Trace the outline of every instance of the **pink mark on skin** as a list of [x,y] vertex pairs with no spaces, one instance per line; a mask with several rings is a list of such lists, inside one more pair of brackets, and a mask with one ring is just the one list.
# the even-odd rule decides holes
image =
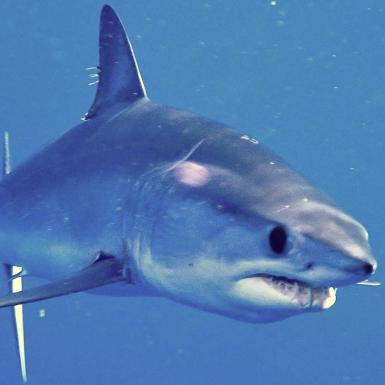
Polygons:
[[208,183],[210,178],[210,174],[207,168],[195,162],[186,161],[181,163],[175,167],[175,174],[178,181],[188,186],[195,187],[200,187]]

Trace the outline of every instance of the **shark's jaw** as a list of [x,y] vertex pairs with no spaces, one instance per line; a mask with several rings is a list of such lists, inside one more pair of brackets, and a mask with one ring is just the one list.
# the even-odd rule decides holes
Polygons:
[[233,264],[226,264],[212,258],[199,258],[192,264],[188,266],[175,266],[171,269],[155,261],[149,251],[146,256],[142,256],[141,265],[149,284],[160,294],[173,300],[196,308],[218,314],[241,321],[253,323],[265,323],[277,321],[300,314],[316,312],[331,308],[336,301],[336,288],[332,287],[312,285],[310,281],[304,282],[299,276],[298,279],[288,278],[283,275],[284,271],[275,275],[263,273],[249,274],[242,274],[240,267]]
[[278,276],[263,274],[256,274],[243,278],[241,284],[246,286],[261,283],[266,285],[266,291],[273,290],[275,295],[276,294],[280,295],[294,305],[302,309],[320,310],[324,310],[328,309],[334,305],[336,301],[336,297],[337,289],[333,287],[313,287],[304,282],[287,278],[283,276]]
[[309,284],[299,280],[290,279],[283,276],[278,276],[263,274],[250,276],[247,276],[234,282],[228,293],[232,306],[232,317],[246,322],[257,323],[275,322],[293,316],[300,314],[316,312],[326,310],[330,308],[335,304],[337,289],[333,287],[312,286]]

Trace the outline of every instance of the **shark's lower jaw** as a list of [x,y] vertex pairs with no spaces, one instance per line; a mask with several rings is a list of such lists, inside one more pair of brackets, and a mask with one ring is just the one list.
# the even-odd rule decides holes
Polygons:
[[255,278],[264,282],[268,287],[273,289],[289,300],[293,304],[298,306],[303,309],[324,310],[328,309],[334,305],[336,301],[336,295],[337,289],[332,287],[312,287],[303,282],[291,279],[281,276],[265,275],[260,275],[250,276],[246,278]]

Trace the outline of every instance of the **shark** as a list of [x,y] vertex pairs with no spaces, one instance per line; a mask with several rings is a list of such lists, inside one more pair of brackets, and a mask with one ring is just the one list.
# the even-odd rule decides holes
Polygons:
[[[377,263],[371,252],[366,229],[250,134],[200,115],[154,103],[149,99],[129,40],[118,16],[108,4],[102,7],[100,21],[98,83],[95,99],[81,123],[11,171],[8,135],[4,143],[4,176],[0,184],[0,259],[6,273],[9,290],[0,297],[0,306],[13,309],[20,364],[23,381],[27,379],[24,347],[23,304],[83,291],[104,296],[145,296],[164,297],[195,308],[246,322],[261,323],[277,321],[293,316],[330,309],[335,303],[337,288],[358,283],[371,283],[367,280],[375,271]],[[23,289],[22,281],[28,275],[47,279],[47,284]]]

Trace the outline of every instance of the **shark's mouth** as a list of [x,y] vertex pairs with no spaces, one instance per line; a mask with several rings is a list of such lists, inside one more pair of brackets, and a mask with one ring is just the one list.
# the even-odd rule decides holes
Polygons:
[[[299,305],[302,308],[327,309],[333,306],[336,301],[336,295],[337,289],[332,287],[312,287],[303,282],[280,276],[264,275],[253,275],[261,279],[270,287],[274,289],[286,297],[292,302]],[[252,275],[247,278],[253,277]]]

